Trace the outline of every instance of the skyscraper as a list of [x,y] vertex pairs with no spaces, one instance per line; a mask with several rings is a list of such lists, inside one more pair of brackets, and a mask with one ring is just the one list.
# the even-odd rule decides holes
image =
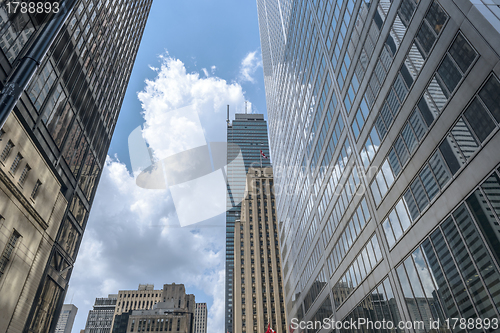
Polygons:
[[277,199],[287,316],[301,320],[322,320],[329,317],[339,320],[419,320],[452,318],[493,318],[499,315],[500,260],[498,242],[500,180],[498,172],[500,157],[498,153],[500,113],[499,88],[500,22],[497,5],[480,1],[426,0],[422,1],[406,0],[387,1],[343,0],[297,1],[257,0],[266,89],[270,139],[276,185],[285,190],[278,192]]
[[[33,55],[30,48],[45,40],[47,49],[39,48],[37,55],[47,51],[33,77],[27,71],[23,76],[32,78],[0,132],[1,137],[0,146],[0,244],[0,332],[53,332],[61,308],[96,189],[150,8],[152,0],[124,1],[65,0],[45,3],[44,7],[32,10],[21,3],[16,8],[12,1],[0,1],[0,64],[1,98],[8,98],[19,90],[19,85],[3,85],[10,82],[20,63],[30,60]],[[46,38],[45,29],[60,16],[56,13],[68,7],[72,10],[54,39]]]
[[[244,194],[246,181],[246,174],[251,166],[270,166],[268,138],[267,131],[267,124],[262,114],[235,114],[235,120],[228,124],[227,133],[227,140],[228,144],[227,159],[228,164],[227,171],[228,197],[227,195],[226,230],[226,260],[225,303],[225,324],[226,332],[233,333],[233,283],[234,255],[234,221],[240,218],[241,210],[241,203]],[[245,171],[231,165],[230,162],[239,158],[243,158],[243,162],[245,166]]]
[[76,317],[77,312],[78,308],[74,305],[72,304],[64,304],[63,306],[56,326],[55,333],[71,333],[75,317]]
[[92,310],[89,310],[84,332],[87,333],[110,333],[113,322],[113,319],[117,302],[118,294],[111,294],[104,298],[96,298],[94,305]]
[[206,333],[207,331],[207,319],[208,313],[207,304],[205,303],[196,303],[194,319],[194,333]]
[[265,333],[269,325],[276,333],[287,333],[280,254],[278,236],[278,226],[275,211],[275,203],[272,168],[254,167],[248,170],[245,193],[245,198],[242,203],[241,219],[235,221],[235,259],[234,278],[234,333],[246,332]]

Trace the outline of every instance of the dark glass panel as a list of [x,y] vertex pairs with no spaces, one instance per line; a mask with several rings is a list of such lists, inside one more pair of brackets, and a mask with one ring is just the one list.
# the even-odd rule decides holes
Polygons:
[[409,23],[414,12],[416,7],[416,4],[411,0],[403,0],[401,3],[399,10],[399,16],[403,24],[407,27],[408,27]]
[[398,136],[398,137],[395,143],[394,142],[394,147],[401,163],[403,165],[406,163],[409,158],[409,154],[407,149],[401,136]]
[[[498,174],[494,173],[484,181],[481,187],[485,194],[486,198],[492,207],[494,212],[490,214],[490,219],[494,219],[496,214],[497,221],[500,217],[500,179]],[[490,211],[487,208],[486,211]]]
[[426,165],[422,170],[419,175],[425,190],[429,198],[429,200],[432,200],[437,193],[439,192],[439,188],[437,183],[428,165]]
[[442,234],[438,228],[431,236],[432,242],[436,250],[436,253],[443,268],[444,275],[450,286],[451,291],[461,313],[464,318],[473,318],[477,317],[470,299],[466,291],[467,290],[462,281],[458,270],[452,258]]
[[430,272],[438,288],[437,290],[442,303],[444,307],[445,317],[449,318],[456,317],[460,314],[459,313],[454,301],[447,283],[442,270],[439,264],[438,260],[432,247],[428,237],[422,244],[423,252],[425,256],[430,268]]
[[[491,317],[495,312],[493,307],[476,269],[473,264],[469,254],[463,241],[459,234],[456,226],[451,218],[448,218],[442,225],[443,233],[448,241],[449,246],[457,264],[464,281],[478,311],[480,316]],[[457,213],[460,214],[460,209],[453,214],[456,218]]]
[[418,207],[420,211],[421,211],[426,208],[429,202],[421,182],[418,177],[412,183],[410,187],[413,194]]
[[483,142],[486,138],[496,127],[494,122],[477,97],[476,96],[465,112],[464,115],[480,142]]
[[73,215],[78,223],[82,226],[86,216],[87,212],[84,206],[79,197],[75,194],[73,197],[70,207],[70,210]]
[[500,276],[487,249],[485,244],[482,239],[472,218],[466,208],[465,204],[462,204],[453,214],[469,250],[471,254],[488,292],[491,296],[496,307],[500,307]]
[[46,124],[48,130],[60,150],[65,135],[73,118],[73,112],[69,103],[61,104],[51,115]]
[[416,42],[417,41],[416,45],[422,55],[423,58],[425,59],[429,53],[436,39],[436,38],[433,32],[426,23],[424,20],[415,38]]
[[450,55],[446,55],[442,62],[437,71],[448,90],[450,94],[455,90],[462,77],[462,75],[456,66],[451,59]]
[[80,140],[81,129],[77,121],[74,121],[70,131],[66,139],[66,141],[62,154],[64,158],[68,164],[70,163],[78,144]]
[[409,121],[413,129],[418,141],[420,142],[427,131],[427,126],[424,122],[420,113],[418,109],[415,109],[415,110],[410,117]]
[[429,164],[437,180],[440,187],[441,188],[443,188],[446,183],[448,182],[451,177],[451,176],[439,152],[440,151],[436,151],[429,161]]
[[[499,230],[500,228],[495,218],[491,215],[490,211],[491,211],[485,200],[483,195],[479,189],[466,199],[466,202],[474,216],[488,244],[491,251],[492,251],[496,258],[497,263],[500,263],[500,245]],[[490,176],[489,180],[492,178]]]
[[384,104],[381,109],[380,113],[387,127],[389,127],[393,120],[392,114],[388,106],[387,102],[384,102]]
[[383,138],[387,132],[386,126],[385,125],[382,119],[381,115],[378,115],[375,122],[375,127],[377,130],[380,137]]
[[449,52],[462,71],[462,74],[466,72],[472,63],[476,56],[476,52],[474,50],[464,37],[459,33],[457,37],[451,47]]
[[88,145],[84,135],[83,134],[80,138],[79,142],[76,147],[73,157],[70,162],[69,165],[70,169],[73,173],[74,176],[77,177],[79,171],[82,165],[83,160],[87,151]]
[[398,175],[401,170],[401,164],[400,164],[395,152],[394,148],[393,147],[389,153],[388,158],[389,163],[394,174],[394,175]]
[[[478,147],[476,140],[468,127],[462,118],[460,118],[452,129],[451,134],[454,140],[455,144],[460,150],[467,161],[473,154],[474,154]],[[459,160],[462,161],[462,159]]]
[[[435,319],[439,318],[443,326],[445,317],[443,309],[439,301],[438,296],[438,291],[436,288],[436,283],[433,279],[424,259],[421,248],[419,246],[412,254],[416,270],[416,274],[419,276],[422,286],[424,294],[425,295],[421,296],[426,298],[429,306],[430,317]],[[409,276],[411,276],[409,268],[407,268]]]
[[481,99],[498,122],[500,123],[500,100],[498,97],[500,90],[500,83],[496,77],[492,75],[484,86],[479,93]]
[[[459,159],[461,159],[461,157],[460,153],[455,150],[452,150],[452,149],[449,142],[451,137],[447,136],[449,137],[440,144],[439,149],[447,164],[453,176],[460,168],[462,163],[459,162]],[[451,140],[453,140],[452,137]]]
[[414,221],[419,215],[420,214],[412,194],[410,190],[406,190],[408,191],[404,194],[404,199],[406,203],[406,207],[407,206],[410,213],[411,219]]
[[403,62],[403,64],[400,69],[400,73],[403,78],[407,88],[410,88],[412,86],[413,82],[413,78],[405,64]]
[[420,99],[420,100],[418,103],[418,107],[427,125],[430,126],[435,118],[433,113],[431,111],[424,96],[423,95]]
[[402,136],[411,155],[413,153],[416,148],[418,144],[417,138],[415,136],[409,122],[405,127],[402,132]]
[[442,28],[448,17],[448,16],[436,1],[433,1],[427,14],[425,18],[430,25],[434,30],[437,35],[439,35],[442,29]]
[[399,74],[394,82],[393,87],[400,101],[403,101],[405,98],[408,92],[408,89],[404,82],[404,81],[401,74]]

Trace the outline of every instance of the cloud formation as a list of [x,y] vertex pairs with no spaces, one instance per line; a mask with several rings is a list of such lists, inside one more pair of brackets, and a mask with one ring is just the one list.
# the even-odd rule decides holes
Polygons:
[[[219,332],[224,329],[224,270],[225,220],[223,214],[212,219],[209,224],[220,227],[181,228],[169,190],[147,190],[136,186],[134,177],[118,157],[107,157],[72,278],[66,302],[72,299],[79,311],[74,327],[75,332],[84,327],[87,315],[97,297],[105,297],[120,290],[135,289],[141,283],[155,283],[155,289],[161,289],[164,283],[184,283],[188,291],[197,289],[209,298],[208,333]],[[226,105],[232,105],[231,114],[244,111],[244,98],[241,86],[216,77],[200,77],[200,73],[187,73],[183,62],[167,55],[160,58],[160,68],[150,67],[158,75],[152,80],[146,80],[144,89],[137,94],[143,109],[142,113],[145,121],[143,135],[157,158],[168,156],[193,144],[193,137],[204,137],[207,142],[226,141]],[[198,113],[202,130],[180,115],[173,118],[169,113],[188,105],[194,105]]]
[[256,81],[254,75],[258,68],[262,67],[262,58],[260,53],[256,50],[248,53],[242,61],[240,66],[239,79],[240,82],[248,82],[255,83]]

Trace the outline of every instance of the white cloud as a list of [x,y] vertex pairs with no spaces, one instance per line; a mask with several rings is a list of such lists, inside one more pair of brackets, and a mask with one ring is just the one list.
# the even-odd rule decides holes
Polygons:
[[214,74],[215,74],[216,68],[216,66],[214,65],[212,66],[211,67],[211,73]]
[[262,67],[262,61],[261,54],[256,51],[248,53],[242,61],[240,67],[239,78],[240,82],[248,82],[255,83],[254,75],[258,68]]
[[208,76],[209,78],[209,74],[206,68],[202,68],[202,70],[207,78]]
[[[209,221],[220,227],[190,228],[180,228],[172,198],[168,190],[149,190],[138,187],[133,177],[122,162],[116,157],[107,157],[77,261],[73,272],[67,301],[71,300],[80,309],[74,327],[75,333],[84,327],[86,318],[96,297],[104,297],[119,290],[134,289],[141,283],[155,283],[155,289],[161,289],[164,283],[185,283],[188,292],[193,289],[202,291],[209,299],[208,333],[219,332],[224,329],[224,268],[225,222],[223,214]],[[157,156],[177,151],[180,147],[189,146],[193,137],[204,136],[207,142],[226,141],[226,104],[232,105],[231,114],[244,111],[244,98],[241,86],[216,77],[200,77],[199,73],[187,73],[183,61],[166,56],[160,58],[160,68],[150,67],[158,75],[152,80],[147,80],[144,89],[137,95],[142,104],[145,123],[143,135]],[[179,109],[190,104],[197,111],[202,128],[201,133],[198,126],[172,111]]]

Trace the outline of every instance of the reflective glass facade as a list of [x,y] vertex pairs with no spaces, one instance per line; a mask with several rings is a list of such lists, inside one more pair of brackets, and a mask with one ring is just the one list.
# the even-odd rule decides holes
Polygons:
[[[273,156],[277,208],[288,320],[309,320],[366,318],[371,320],[424,321],[426,326],[408,330],[412,332],[494,332],[493,326],[448,329],[443,326],[445,318],[499,318],[497,294],[500,287],[498,244],[498,164],[500,92],[500,19],[491,12],[499,10],[486,3],[443,0],[338,0],[285,1],[257,0],[269,121],[270,145]],[[405,330],[379,330],[365,326],[363,332],[401,332]],[[430,318],[441,321],[439,327],[430,327]]]
[[[248,170],[252,167],[267,167],[271,165],[269,154],[269,150],[267,128],[267,124],[262,114],[236,114],[235,119],[229,124],[227,130],[227,140],[228,144],[227,159],[228,163],[227,172],[228,193],[227,200],[226,225],[226,247],[225,304],[225,326],[227,332],[233,332],[233,319],[234,253],[234,224],[236,220],[240,220],[241,212],[241,202],[244,196]],[[229,163],[237,158],[243,158],[245,169],[241,169]],[[262,157],[261,151],[267,157],[267,158]]]
[[[60,204],[67,208],[60,216],[51,215],[48,231],[57,226],[54,240],[46,238],[37,245],[39,249],[26,281],[17,277],[13,280],[7,281],[7,285],[24,284],[20,298],[8,302],[16,304],[15,311],[6,323],[7,330],[30,332],[47,332],[55,328],[55,321],[62,305],[99,179],[127,86],[151,5],[153,0],[78,0],[72,9],[70,14],[12,113],[19,120],[27,134],[60,184]],[[12,1],[0,1],[0,80],[4,82],[39,32],[41,26],[52,18],[53,14],[34,10],[12,12]],[[37,174],[37,167],[28,165],[29,157],[23,160],[21,156],[16,167],[20,185]],[[43,182],[38,181],[31,195],[32,203],[46,198]],[[0,141],[0,149],[4,150],[8,142]],[[26,241],[30,235],[21,235]]]

